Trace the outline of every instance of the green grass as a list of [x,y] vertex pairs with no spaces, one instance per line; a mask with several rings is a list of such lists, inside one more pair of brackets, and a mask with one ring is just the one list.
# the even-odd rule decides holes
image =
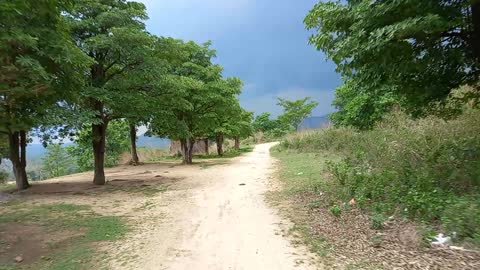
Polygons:
[[[302,243],[309,247],[311,251],[323,257],[328,254],[333,247],[320,235],[315,234],[310,225],[311,220],[307,214],[303,212],[304,207],[311,209],[315,209],[328,206],[331,204],[324,195],[329,192],[328,190],[327,179],[323,176],[325,172],[325,156],[320,154],[309,154],[292,151],[278,151],[274,148],[271,155],[280,160],[279,178],[283,184],[283,189],[268,196],[271,202],[280,204],[289,205],[285,208],[281,208],[286,215],[295,225],[290,228],[289,233],[298,237],[295,241]],[[309,194],[314,198],[310,201],[304,201],[305,205],[293,204],[292,200],[299,196],[305,198],[304,194]]]
[[321,256],[326,256],[333,247],[323,238],[314,234],[311,229],[311,227],[307,225],[301,225],[295,224],[289,229],[289,233],[301,238],[300,242],[308,246],[312,252]]
[[103,241],[114,241],[122,238],[127,232],[129,228],[120,217],[99,215],[92,211],[91,207],[86,205],[78,205],[61,203],[55,204],[47,204],[35,206],[26,206],[25,204],[17,203],[6,206],[2,205],[4,211],[0,217],[0,223],[10,223],[33,224],[42,226],[46,232],[64,231],[80,232],[80,234],[73,237],[65,242],[56,243],[49,246],[51,250],[47,260],[43,259],[31,265],[24,265],[12,267],[7,265],[0,265],[0,269],[51,269],[55,270],[84,269],[91,269],[93,256],[95,253],[93,243]]
[[[373,129],[360,131],[350,128],[331,128],[289,134],[280,144],[277,150],[282,151],[281,155],[292,155],[283,157],[286,168],[292,168],[308,176],[290,174],[286,177],[299,178],[303,183],[292,183],[290,189],[324,189],[331,197],[344,202],[354,198],[358,207],[374,215],[373,228],[381,228],[381,215],[388,216],[394,215],[417,222],[423,222],[449,234],[455,232],[458,240],[480,244],[480,124],[480,110],[469,110],[456,118],[448,121],[431,116],[423,119],[411,119],[407,115],[397,112],[389,115]],[[326,167],[332,181],[321,183],[321,169]],[[325,155],[324,160],[312,163],[320,155]],[[304,162],[303,168],[295,162]],[[332,209],[334,213],[339,213],[338,209]],[[332,157],[329,153],[335,153],[336,157]]]
[[0,192],[7,192],[15,189],[16,188],[15,183],[11,182],[7,183],[0,183]]
[[[295,151],[277,151],[277,147],[272,150],[272,156],[279,159],[281,162],[281,168],[279,172],[279,178],[284,184],[284,188],[283,192],[289,195],[301,194],[307,192],[318,194],[322,194],[328,192],[335,194],[331,189],[334,188],[327,180],[324,176],[326,172],[327,159],[336,159],[335,155],[329,155],[325,153],[302,153]],[[312,208],[317,208],[324,206],[321,201],[313,201],[311,207]]]

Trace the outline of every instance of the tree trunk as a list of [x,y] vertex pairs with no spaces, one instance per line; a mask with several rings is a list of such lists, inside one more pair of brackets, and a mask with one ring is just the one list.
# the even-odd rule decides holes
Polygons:
[[188,149],[188,159],[187,164],[193,164],[193,148],[194,150],[195,139],[191,139],[189,140]]
[[25,130],[20,132],[14,132],[9,134],[9,138],[10,158],[13,166],[13,170],[16,182],[17,189],[22,190],[26,189],[30,186],[28,182],[26,171],[26,134]]
[[180,139],[181,149],[182,156],[183,160],[183,164],[188,164],[188,147],[187,140],[185,139]]
[[137,137],[136,133],[137,131],[136,127],[134,124],[130,124],[130,131],[131,149],[131,161],[130,163],[135,166],[139,164],[139,160],[138,156],[136,143]]
[[205,140],[204,138],[205,150],[205,154],[208,155],[209,155],[209,140],[207,137]]
[[96,185],[103,185],[106,183],[104,169],[105,151],[106,135],[106,131],[108,124],[106,121],[100,124],[92,124],[92,142],[94,157],[94,176],[93,183]]
[[240,139],[237,135],[234,139],[235,140],[235,144],[234,146],[236,150],[240,150]]
[[224,142],[223,134],[219,133],[221,134],[217,134],[216,139],[217,150],[217,154],[220,156],[223,156],[224,153],[223,148],[223,140]]

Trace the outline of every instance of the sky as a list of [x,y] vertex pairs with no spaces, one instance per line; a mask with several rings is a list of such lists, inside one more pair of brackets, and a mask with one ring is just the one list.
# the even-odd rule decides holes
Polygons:
[[201,43],[211,40],[213,48],[217,50],[217,57],[214,61],[224,67],[224,77],[239,77],[244,83],[243,93],[240,97],[241,104],[246,109],[255,113],[270,112],[274,117],[282,112],[280,107],[276,106],[277,98],[298,99],[308,96],[320,103],[312,115],[321,117],[335,110],[331,105],[334,95],[333,91],[341,83],[340,76],[336,73],[334,64],[325,60],[325,55],[308,44],[309,33],[303,23],[303,19],[318,0],[151,0],[135,0],[145,3],[150,18],[147,22],[148,31],[157,35],[192,40]]

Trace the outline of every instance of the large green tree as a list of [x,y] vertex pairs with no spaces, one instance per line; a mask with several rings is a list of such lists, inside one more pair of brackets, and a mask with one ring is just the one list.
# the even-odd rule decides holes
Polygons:
[[90,71],[86,79],[89,84],[79,92],[77,104],[92,112],[94,116],[91,120],[92,143],[94,159],[94,176],[93,183],[99,185],[105,184],[105,177],[104,170],[106,131],[109,122],[115,119],[131,116],[136,108],[142,109],[142,103],[145,99],[144,88],[134,87],[142,77],[134,75],[136,71],[149,71],[143,66],[151,55],[154,41],[153,37],[145,31],[144,21],[147,17],[144,4],[135,2],[129,2],[125,0],[77,0],[75,4],[73,10],[66,15],[73,34],[73,39],[79,48],[94,59],[95,63],[90,66]]
[[237,150],[241,149],[240,148],[240,139],[243,139],[248,137],[252,135],[253,133],[253,112],[250,112],[243,109],[241,109],[239,113],[235,116],[233,120],[233,124],[229,132],[229,136],[231,136],[234,140],[234,148]]
[[230,138],[234,140],[234,146],[237,151],[240,147],[240,139],[250,136],[253,132],[252,122],[253,118],[253,113],[245,111],[239,104],[239,100],[235,98],[236,99],[230,99],[222,106],[217,107],[217,111],[215,114],[213,125],[211,126],[212,130],[211,134],[215,139],[217,146],[217,154],[221,156],[224,154],[223,144],[225,137]]
[[26,157],[27,133],[34,127],[41,124],[46,118],[48,109],[56,105],[72,93],[74,88],[82,84],[81,76],[90,60],[71,42],[62,14],[69,10],[70,1],[43,0],[26,0],[22,1],[10,0],[0,1],[0,77],[0,132],[8,136],[9,146],[9,157],[13,164],[13,169],[18,189],[25,189],[29,187],[26,171]]
[[[196,140],[207,137],[215,124],[216,115],[232,101],[235,100],[241,89],[241,81],[237,78],[221,79],[222,67],[212,63],[211,59],[215,56],[215,51],[211,49],[209,43],[199,45],[193,42],[185,42],[177,41],[175,46],[171,48],[178,52],[176,56],[169,59],[170,67],[169,75],[163,81],[165,88],[174,90],[174,98],[167,109],[159,110],[154,114],[149,126],[150,132],[155,135],[181,141],[184,163],[191,164],[193,155],[193,147]],[[160,102],[164,102],[165,96],[160,96]]]
[[278,103],[276,104],[283,108],[283,114],[278,117],[278,120],[287,130],[292,128],[297,130],[302,121],[306,118],[311,115],[314,108],[318,106],[318,102],[312,101],[310,97],[305,98],[296,100],[289,100],[282,98],[278,98]]
[[275,119],[271,119],[271,114],[267,112],[265,112],[258,115],[254,118],[253,125],[254,131],[268,132],[278,128],[278,121]]
[[395,104],[399,104],[408,112],[414,116],[422,116],[431,103],[446,98],[451,91],[461,85],[478,81],[480,64],[480,0],[439,1],[435,0],[405,0],[391,1],[350,0],[318,2],[305,19],[306,27],[316,31],[309,41],[318,48],[326,53],[327,57],[337,63],[337,70],[343,77],[345,84],[338,89],[334,104],[338,109],[331,119],[337,124],[368,128]]

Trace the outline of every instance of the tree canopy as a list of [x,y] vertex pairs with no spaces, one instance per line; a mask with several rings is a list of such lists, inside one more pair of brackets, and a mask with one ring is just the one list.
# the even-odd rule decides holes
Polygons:
[[[109,159],[117,156],[117,152],[111,154],[112,148],[126,150],[124,136],[131,137],[132,156],[135,151],[136,126],[148,125],[153,134],[183,141],[185,146],[185,162],[191,163],[191,145],[195,140],[211,136],[212,132],[221,130],[223,122],[219,121],[223,116],[230,115],[235,107],[235,121],[230,123],[228,136],[243,136],[248,133],[249,118],[237,102],[243,83],[237,78],[223,78],[221,65],[212,63],[215,52],[209,43],[199,44],[166,37],[158,37],[147,32],[144,21],[148,18],[144,4],[123,0],[86,0],[72,1],[34,0],[19,1],[7,0],[0,3],[0,101],[0,134],[8,139],[8,153],[1,152],[13,161],[18,190],[29,187],[26,171],[26,145],[33,130],[47,143],[61,136],[67,136],[75,139],[77,143],[76,150],[69,149],[71,153],[76,153],[82,168],[94,168],[94,184],[105,184],[104,166],[114,163]],[[63,174],[50,162],[46,162],[52,175]],[[51,147],[52,156],[60,156],[63,149]],[[116,120],[112,127],[115,132],[108,132],[109,123]],[[121,140],[121,148],[110,144]]]
[[339,110],[333,114],[332,119],[336,124],[356,126],[362,128],[368,128],[384,114],[392,105],[397,104],[413,116],[421,116],[425,114],[431,103],[445,99],[452,90],[463,84],[473,83],[477,82],[480,69],[480,46],[479,1],[462,0],[454,1],[438,1],[434,0],[416,1],[410,0],[388,1],[351,0],[339,2],[330,1],[317,3],[305,19],[306,27],[316,31],[310,39],[310,43],[326,53],[327,57],[336,63],[338,72],[343,76],[345,84],[338,88],[334,104]]
[[25,169],[26,165],[26,154],[27,132],[44,121],[48,116],[48,109],[57,105],[71,94],[73,89],[82,85],[81,72],[90,62],[88,57],[78,50],[70,38],[65,22],[65,17],[61,15],[70,8],[70,1],[36,0],[17,1],[7,0],[0,3],[0,23],[2,30],[0,34],[0,132],[8,136],[9,146],[9,157],[13,164],[18,189],[23,189],[29,186]]
[[307,97],[302,99],[292,101],[282,98],[278,98],[278,103],[276,104],[283,108],[284,112],[278,119],[282,124],[286,126],[287,129],[292,128],[298,131],[298,128],[301,123],[306,117],[310,116],[314,108],[318,106],[318,102],[312,101],[310,97]]

